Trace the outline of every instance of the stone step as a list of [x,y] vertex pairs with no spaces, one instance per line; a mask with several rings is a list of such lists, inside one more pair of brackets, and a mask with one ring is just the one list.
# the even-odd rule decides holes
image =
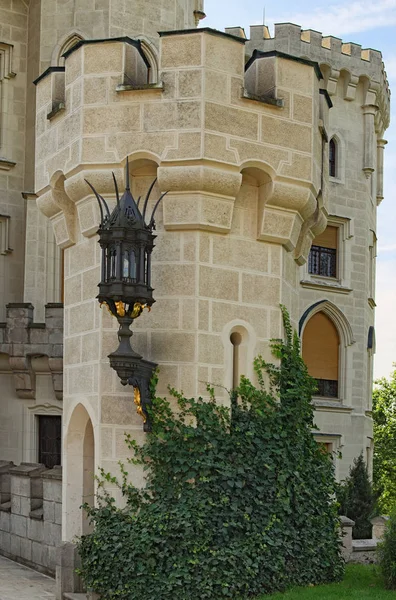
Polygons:
[[64,600],[87,600],[87,594],[85,593],[72,593],[68,592],[70,593],[64,593],[63,596]]

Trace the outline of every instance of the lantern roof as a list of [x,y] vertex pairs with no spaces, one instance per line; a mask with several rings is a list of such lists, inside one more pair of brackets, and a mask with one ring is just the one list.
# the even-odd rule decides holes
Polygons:
[[146,216],[149,199],[157,179],[155,178],[150,186],[143,203],[142,213],[139,207],[141,198],[136,202],[130,190],[129,169],[129,163],[127,158],[125,175],[126,187],[124,192],[120,200],[117,182],[113,172],[113,177],[117,202],[115,207],[111,213],[106,201],[94,188],[87,180],[85,180],[95,194],[100,208],[101,218],[100,229],[107,230],[115,228],[119,228],[152,231],[155,227],[155,222],[154,218],[158,205],[167,192],[161,194],[153,209],[151,216],[147,224],[146,221]]

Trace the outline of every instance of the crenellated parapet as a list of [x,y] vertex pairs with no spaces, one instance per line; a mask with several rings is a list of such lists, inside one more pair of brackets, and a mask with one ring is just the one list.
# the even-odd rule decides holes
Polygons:
[[207,29],[160,32],[160,49],[157,80],[143,85],[144,50],[137,41],[125,38],[81,42],[66,54],[64,71],[60,74],[64,83],[63,100],[59,106],[59,71],[48,71],[37,80],[37,122],[36,181],[39,207],[53,222],[57,243],[64,248],[73,245],[81,234],[87,237],[95,234],[99,218],[85,180],[89,180],[101,194],[111,196],[112,170],[120,182],[126,158],[135,163],[148,160],[156,164],[160,191],[169,191],[164,201],[163,225],[166,230],[202,230],[229,234],[234,214],[235,199],[240,191],[243,173],[254,173],[261,194],[257,210],[257,240],[283,244],[302,263],[306,258],[306,250],[301,254],[300,232],[305,231],[310,239],[325,226],[326,197],[321,185],[322,138],[319,127],[321,117],[320,72],[314,63],[277,53],[271,57],[277,76],[276,94],[253,93],[245,70],[245,40],[238,36]]
[[269,28],[257,25],[250,28],[250,39],[246,45],[248,55],[252,54],[255,49],[265,51],[277,50],[298,57],[307,58],[318,63],[323,73],[323,84],[330,96],[335,94],[341,75],[343,80],[343,96],[346,101],[357,101],[356,91],[360,82],[364,97],[359,97],[363,105],[371,104],[377,105],[379,109],[376,114],[375,125],[376,131],[382,134],[389,124],[390,114],[390,91],[381,52],[371,49],[364,49],[361,45],[353,43],[345,43],[339,38],[332,36],[324,36],[319,32],[312,30],[304,30],[298,25],[290,23],[276,23],[274,37],[270,37]]
[[36,373],[47,373],[51,375],[55,395],[58,400],[62,400],[63,394],[63,304],[55,303],[45,305],[45,323],[34,323],[34,306],[28,303],[18,304],[7,304],[7,321],[0,324],[0,369],[4,372],[12,372],[18,397],[24,399],[34,399],[36,395]]

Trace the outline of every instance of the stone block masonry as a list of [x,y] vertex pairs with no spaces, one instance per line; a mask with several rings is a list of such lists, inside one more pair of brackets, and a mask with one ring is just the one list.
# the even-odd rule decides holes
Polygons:
[[49,469],[38,463],[22,463],[18,467],[10,462],[0,462],[0,554],[8,558],[26,565],[46,574],[54,576],[56,571],[57,549],[61,539],[62,470],[60,466]]

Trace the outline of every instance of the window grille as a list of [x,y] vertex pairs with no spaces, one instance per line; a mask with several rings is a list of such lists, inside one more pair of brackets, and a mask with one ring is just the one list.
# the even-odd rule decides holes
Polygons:
[[335,278],[337,275],[337,250],[333,248],[329,248],[313,245],[309,254],[308,269],[310,274],[318,275],[322,276]]
[[317,387],[318,389],[316,393],[318,396],[332,398],[338,398],[338,380],[316,379]]

